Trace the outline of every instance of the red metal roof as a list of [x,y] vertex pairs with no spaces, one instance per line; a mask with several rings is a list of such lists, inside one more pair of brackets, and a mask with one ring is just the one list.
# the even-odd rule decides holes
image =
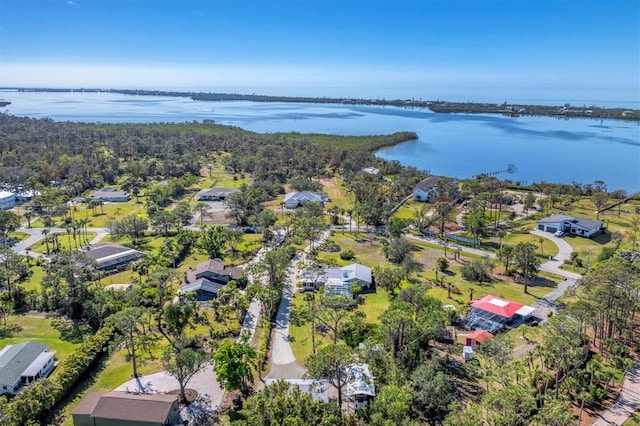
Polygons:
[[524,305],[514,302],[502,299],[498,297],[490,295],[487,295],[482,298],[471,303],[472,307],[498,315],[507,318],[511,318],[518,310],[524,306]]
[[467,339],[470,339],[476,341],[476,342],[481,344],[493,338],[495,336],[489,332],[488,331],[479,329],[467,335]]

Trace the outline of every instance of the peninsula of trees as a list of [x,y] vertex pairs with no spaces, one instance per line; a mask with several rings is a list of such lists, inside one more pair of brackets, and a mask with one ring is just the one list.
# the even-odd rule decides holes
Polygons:
[[422,98],[392,99],[379,98],[375,99],[340,97],[318,97],[282,96],[251,94],[170,91],[129,89],[106,89],[84,88],[79,89],[55,88],[0,88],[29,92],[102,92],[132,95],[186,97],[199,101],[241,101],[334,104],[355,105],[390,106],[409,108],[427,108],[435,112],[444,113],[466,113],[470,114],[485,113],[492,113],[505,114],[511,116],[527,115],[540,116],[555,116],[567,118],[575,117],[605,119],[616,119],[634,121],[640,121],[640,110],[632,110],[624,108],[605,108],[595,105],[574,106],[567,104],[560,107],[547,105],[509,104],[506,100],[503,104],[470,102],[450,102],[442,100],[423,100]]

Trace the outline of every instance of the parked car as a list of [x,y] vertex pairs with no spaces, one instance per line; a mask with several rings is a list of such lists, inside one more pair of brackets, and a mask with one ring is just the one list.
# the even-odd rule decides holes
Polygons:
[[554,233],[554,236],[558,237],[562,237],[566,234],[563,231],[559,230]]

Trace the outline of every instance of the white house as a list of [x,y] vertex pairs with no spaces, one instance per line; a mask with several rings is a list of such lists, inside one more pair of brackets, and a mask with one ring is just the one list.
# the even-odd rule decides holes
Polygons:
[[305,269],[301,271],[301,279],[303,290],[317,290],[321,287],[330,284],[332,289],[340,290],[344,288],[348,288],[350,294],[350,288],[353,283],[359,284],[361,288],[370,288],[373,283],[371,268],[355,263],[339,268]]
[[90,198],[96,199],[105,202],[125,202],[130,201],[130,197],[128,193],[111,188],[103,188],[97,191],[96,191],[90,195]]
[[368,364],[350,364],[346,369],[346,390],[345,395],[349,397],[353,400],[356,410],[363,409],[367,407],[369,403],[376,395],[374,383],[374,378],[370,371]]
[[17,394],[21,390],[22,386],[42,378],[46,378],[54,368],[55,364],[54,358],[55,352],[49,352],[49,345],[33,341],[28,341],[17,344],[5,346],[0,352],[0,394]]
[[301,192],[294,192],[286,194],[284,200],[284,207],[288,209],[294,209],[298,207],[302,206],[309,202],[314,202],[319,204],[323,206],[325,202],[329,201],[329,197],[323,193],[316,193],[308,191],[303,191]]
[[553,233],[560,231],[564,232],[568,234],[576,235],[588,238],[601,231],[603,227],[603,223],[602,221],[573,217],[561,214],[554,214],[537,222],[537,229],[543,231]]
[[418,182],[414,188],[413,193],[413,201],[429,202],[433,202],[439,195],[438,190],[438,185],[442,179],[441,177],[437,176],[431,176],[419,182]]
[[6,191],[0,191],[0,209],[8,210],[16,206],[16,197],[14,193]]

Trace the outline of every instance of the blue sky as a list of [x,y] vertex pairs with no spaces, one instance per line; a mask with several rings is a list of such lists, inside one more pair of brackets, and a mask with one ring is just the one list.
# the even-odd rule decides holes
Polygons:
[[578,99],[640,101],[640,2],[633,0],[523,0],[493,1],[425,0],[367,1],[333,0],[0,0],[0,86],[158,88],[338,96],[457,98],[469,93],[473,101],[493,96],[528,98],[556,96]]

